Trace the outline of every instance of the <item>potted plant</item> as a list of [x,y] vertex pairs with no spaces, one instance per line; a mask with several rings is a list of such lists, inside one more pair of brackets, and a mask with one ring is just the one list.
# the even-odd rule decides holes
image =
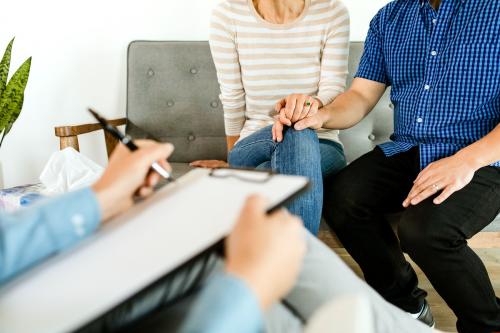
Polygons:
[[[23,105],[24,97],[24,92],[27,84],[31,66],[31,57],[26,60],[12,76],[10,80],[8,81],[12,50],[14,39],[12,39],[8,45],[0,63],[0,135],[2,136],[0,142],[0,148],[4,140],[11,130],[14,123],[19,116]],[[0,167],[0,188],[3,185],[1,169],[1,164]]]

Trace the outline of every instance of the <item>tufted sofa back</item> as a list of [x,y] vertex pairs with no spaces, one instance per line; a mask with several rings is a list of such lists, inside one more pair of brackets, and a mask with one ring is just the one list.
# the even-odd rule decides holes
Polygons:
[[[127,114],[129,122],[128,133],[135,137],[144,137],[143,129],[159,140],[171,142],[177,147],[171,162],[184,163],[199,159],[226,159],[226,148],[222,106],[219,99],[219,89],[215,69],[207,42],[165,42],[135,41],[130,44],[128,54]],[[347,159],[351,161],[373,148],[377,144],[387,140],[392,131],[392,112],[387,92],[375,109],[364,121],[353,128],[341,132],[341,139],[345,145]],[[352,78],[356,71],[363,49],[363,42],[353,42],[350,47],[349,76],[348,84],[352,83]]]

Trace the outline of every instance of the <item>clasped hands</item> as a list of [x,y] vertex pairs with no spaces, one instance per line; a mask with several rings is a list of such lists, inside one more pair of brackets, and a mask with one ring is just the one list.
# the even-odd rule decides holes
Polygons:
[[297,130],[303,130],[307,128],[318,129],[322,127],[323,123],[318,110],[323,107],[322,102],[317,98],[303,94],[292,94],[277,102],[275,106],[275,110],[277,113],[272,130],[273,140],[281,143],[283,139],[283,132],[284,126],[292,126]]

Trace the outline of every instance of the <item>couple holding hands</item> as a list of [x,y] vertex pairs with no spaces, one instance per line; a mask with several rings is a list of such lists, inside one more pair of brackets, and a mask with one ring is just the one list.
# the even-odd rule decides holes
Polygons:
[[[228,164],[234,167],[248,167],[310,177],[313,189],[289,206],[290,212],[301,217],[306,228],[313,234],[317,234],[322,215],[361,268],[368,284],[389,302],[432,325],[433,321],[424,290],[419,288],[416,274],[403,255],[403,250],[421,267],[435,288],[458,317],[457,328],[460,332],[491,332],[500,330],[500,305],[481,259],[467,246],[467,240],[487,226],[500,212],[500,2],[493,0],[396,0],[383,7],[371,21],[363,55],[351,87],[344,93],[348,71],[349,39],[349,15],[343,4],[336,0],[226,0],[214,10],[211,24],[210,45],[220,84],[228,146]],[[394,110],[394,132],[391,139],[347,166],[338,132],[356,125],[372,110],[389,86]],[[386,218],[390,213],[402,213],[396,234]],[[202,167],[226,166],[223,161],[196,161],[191,165]]]

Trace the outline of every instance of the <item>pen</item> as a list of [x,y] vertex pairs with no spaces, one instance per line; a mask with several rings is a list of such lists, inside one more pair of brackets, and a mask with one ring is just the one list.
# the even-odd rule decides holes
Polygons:
[[[139,148],[128,135],[123,134],[119,129],[111,125],[106,119],[101,116],[95,111],[88,107],[88,110],[95,118],[106,132],[107,132],[117,139],[123,144],[131,151],[135,151]],[[172,177],[171,173],[164,169],[161,165],[156,162],[154,162],[151,167],[155,171],[159,174],[164,178],[170,181],[176,180]]]

